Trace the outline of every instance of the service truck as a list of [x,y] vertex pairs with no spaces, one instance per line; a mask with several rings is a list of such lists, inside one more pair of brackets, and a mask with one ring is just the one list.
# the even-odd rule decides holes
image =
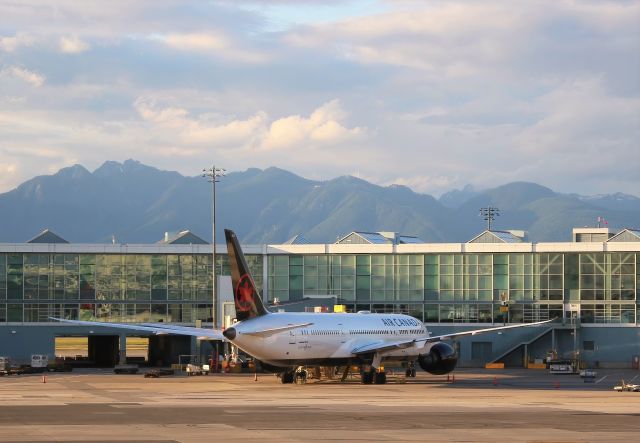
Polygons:
[[31,372],[41,372],[48,371],[48,355],[44,354],[33,354],[31,357]]
[[9,375],[11,368],[11,361],[10,357],[0,356],[0,375]]

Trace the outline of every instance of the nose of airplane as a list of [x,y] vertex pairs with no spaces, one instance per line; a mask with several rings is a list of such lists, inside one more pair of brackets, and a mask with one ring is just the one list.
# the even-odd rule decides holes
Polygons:
[[229,340],[234,340],[236,336],[236,332],[235,328],[231,327],[227,328],[222,332],[222,333],[226,339],[227,338]]

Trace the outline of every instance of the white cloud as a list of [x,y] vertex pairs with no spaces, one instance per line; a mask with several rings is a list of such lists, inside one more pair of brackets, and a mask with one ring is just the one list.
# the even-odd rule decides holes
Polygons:
[[[139,98],[133,105],[141,117],[148,122],[154,124],[154,130],[165,132],[168,141],[180,144],[191,153],[202,153],[202,150],[213,145],[227,147],[240,147],[249,145],[264,132],[266,116],[262,111],[245,119],[239,119],[227,116],[225,117],[203,114],[192,116],[187,109],[171,106],[162,108],[157,106],[153,100]],[[173,152],[172,148],[165,152]]]
[[443,2],[425,3],[409,10],[354,18],[339,22],[304,28],[286,35],[284,40],[293,45],[311,48],[334,48],[346,58],[369,64],[387,64],[429,71],[443,72],[452,76],[470,75],[476,73],[481,66],[487,64],[493,65],[509,54],[510,48],[518,39],[517,35],[531,27],[536,20],[535,8],[522,4],[514,5],[491,2]]
[[243,49],[227,35],[220,31],[210,31],[199,33],[179,33],[155,34],[150,37],[153,40],[159,40],[171,48],[179,51],[196,52],[218,56],[232,61],[244,63],[262,63],[268,61],[270,57],[265,53],[252,50]]
[[572,151],[577,155],[588,152],[589,147],[593,147],[617,140],[621,142],[630,134],[640,135],[640,126],[637,119],[640,114],[640,97],[621,97],[608,95],[601,79],[592,77],[565,82],[550,92],[537,98],[531,105],[531,111],[539,115],[539,119],[523,131],[517,140],[523,150],[539,154],[550,154],[561,149],[565,152]]
[[40,87],[44,84],[45,80],[44,76],[38,73],[19,66],[10,66],[5,68],[0,71],[0,77],[11,78],[15,78],[25,82],[35,87]]
[[540,116],[534,123],[523,128],[514,139],[514,148],[518,149],[518,158],[529,157],[532,161],[523,163],[523,169],[531,175],[545,173],[551,175],[555,173],[570,177],[592,179],[600,177],[640,181],[640,151],[637,144],[640,139],[640,97],[629,97],[615,96],[608,94],[601,78],[593,77],[565,82],[550,92],[536,99],[532,104],[532,112]]
[[203,51],[218,50],[227,48],[230,44],[227,38],[223,34],[201,33],[196,33],[182,34],[172,33],[160,38],[169,46],[176,49],[198,51]]
[[338,144],[363,135],[365,130],[359,127],[347,128],[342,123],[346,115],[338,100],[333,100],[316,109],[308,118],[297,115],[285,117],[272,122],[262,144],[263,148],[270,150],[287,149],[295,147],[311,147],[319,145],[327,145]]
[[17,162],[8,162],[4,159],[0,164],[0,189],[6,189],[12,187],[19,178],[19,167]]
[[361,136],[366,132],[362,127],[346,128],[343,123],[346,115],[338,100],[331,101],[315,109],[308,118],[297,115],[287,116],[270,121],[266,112],[260,111],[244,119],[205,113],[191,116],[187,109],[173,106],[160,107],[152,100],[140,97],[134,104],[135,109],[144,120],[155,125],[158,130],[171,130],[169,137],[188,145],[210,146],[214,145],[232,147],[250,147],[268,150],[284,150],[337,145]]
[[148,121],[165,125],[174,128],[179,127],[185,123],[188,111],[185,109],[174,107],[169,107],[157,109],[153,100],[142,98],[138,98],[134,104],[135,109],[137,110],[141,117]]
[[[475,80],[496,81],[508,77],[526,78],[542,71],[547,75],[562,75],[564,67],[576,66],[610,70],[612,66],[604,67],[596,54],[603,50],[597,46],[637,47],[639,38],[637,19],[640,15],[640,2],[583,2],[571,0],[546,0],[509,2],[496,0],[480,1],[457,1],[411,2],[398,5],[396,11],[352,18],[337,22],[300,27],[284,35],[283,41],[293,47],[340,55],[344,59],[368,65],[386,65],[423,71],[424,80],[437,82],[467,78]],[[592,56],[586,64],[582,58]],[[605,57],[611,54],[607,51],[602,51]],[[552,71],[559,68],[557,74]]]
[[220,145],[230,145],[243,146],[253,144],[256,138],[262,133],[267,115],[261,111],[243,120],[235,119],[221,124],[213,122],[209,122],[204,118],[190,123],[185,129],[184,134],[185,140],[190,143],[203,144],[214,143]]
[[73,36],[67,37],[64,36],[60,38],[59,44],[59,48],[61,52],[71,54],[78,54],[84,52],[90,48],[89,44],[81,40],[77,36]]
[[11,37],[11,36],[4,37],[0,36],[0,50],[8,52],[13,52],[17,49],[22,46],[32,46],[35,40],[34,37],[27,33],[23,32],[18,32],[15,36]]

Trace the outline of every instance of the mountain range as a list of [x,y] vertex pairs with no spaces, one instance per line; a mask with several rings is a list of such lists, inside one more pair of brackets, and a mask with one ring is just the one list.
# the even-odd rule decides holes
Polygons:
[[[221,240],[223,227],[232,227],[244,243],[280,243],[299,233],[312,242],[329,243],[352,231],[391,231],[417,236],[428,242],[465,242],[484,230],[486,224],[478,214],[480,208],[490,205],[500,208],[501,214],[494,223],[495,229],[518,229],[528,231],[530,241],[570,241],[572,227],[594,226],[598,217],[604,217],[611,228],[640,227],[640,198],[622,193],[592,196],[558,193],[536,183],[516,182],[486,190],[476,190],[470,186],[444,194],[438,199],[399,185],[382,187],[348,175],[325,181],[310,180],[273,166],[263,170],[254,168],[227,174],[217,185],[217,236]],[[152,243],[161,239],[164,233],[188,229],[207,241],[211,241],[211,186],[202,177],[187,177],[175,172],[159,170],[131,159],[123,163],[108,161],[92,172],[79,165],[64,168],[52,175],[35,177],[12,190],[0,195],[0,242],[25,242],[47,227],[72,243],[110,243],[113,235],[120,243]]]

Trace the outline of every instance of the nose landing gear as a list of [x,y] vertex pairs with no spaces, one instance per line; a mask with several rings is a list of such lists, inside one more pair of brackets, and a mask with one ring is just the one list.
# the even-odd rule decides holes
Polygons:
[[416,370],[415,366],[413,362],[411,362],[408,367],[407,367],[405,372],[405,376],[409,378],[415,378],[416,376]]

